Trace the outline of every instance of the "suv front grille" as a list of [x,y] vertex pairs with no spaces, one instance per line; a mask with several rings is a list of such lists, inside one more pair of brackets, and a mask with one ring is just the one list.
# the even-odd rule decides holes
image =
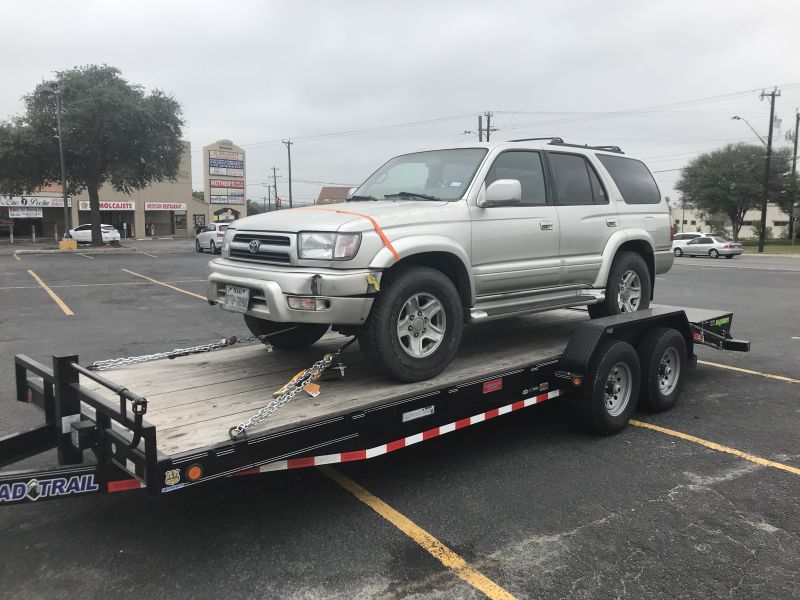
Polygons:
[[[231,242],[229,258],[235,260],[282,265],[291,265],[294,252],[293,238],[287,234],[242,231],[237,231]],[[254,241],[258,243],[255,253],[251,245]]]

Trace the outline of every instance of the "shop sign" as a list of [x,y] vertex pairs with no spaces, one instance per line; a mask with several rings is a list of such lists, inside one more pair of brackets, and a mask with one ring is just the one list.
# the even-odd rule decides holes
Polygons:
[[242,169],[231,168],[209,167],[209,174],[219,176],[244,177],[244,170]]
[[220,159],[214,158],[209,158],[209,166],[212,167],[230,169],[243,169],[244,165],[243,161],[239,160]]
[[18,218],[43,218],[43,209],[40,207],[9,207],[8,211],[9,213],[9,217],[13,219]]
[[[0,207],[30,207],[53,208],[64,208],[63,197],[35,197],[27,196],[25,197],[0,197]],[[71,198],[68,198],[68,206],[72,207]]]
[[145,202],[145,211],[187,211],[187,206],[185,203],[165,202]]
[[244,157],[243,153],[233,151],[211,150],[209,152],[209,159],[217,159],[232,160],[243,161]]
[[210,198],[210,203],[213,204],[227,204],[228,202],[228,196],[226,195],[211,195]]
[[235,220],[239,218],[240,212],[234,209],[228,208],[226,209],[220,209],[214,212],[214,221],[231,221]]
[[244,189],[244,182],[239,180],[229,180],[209,179],[209,187],[212,188],[240,189]]
[[[102,201],[99,203],[101,211],[135,211],[135,201]],[[79,211],[90,211],[90,201],[86,200],[81,200],[79,203]]]

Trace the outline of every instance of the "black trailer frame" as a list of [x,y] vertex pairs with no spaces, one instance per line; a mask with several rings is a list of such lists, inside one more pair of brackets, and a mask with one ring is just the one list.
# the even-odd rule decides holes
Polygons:
[[[732,312],[660,307],[582,322],[572,334],[560,357],[524,364],[511,370],[478,374],[469,380],[276,432],[252,433],[242,440],[231,440],[168,456],[157,449],[157,428],[145,420],[148,400],[80,365],[76,355],[53,357],[51,368],[24,355],[15,356],[16,400],[36,405],[44,411],[45,423],[40,427],[0,438],[0,468],[56,448],[59,467],[45,470],[0,471],[0,506],[66,497],[146,488],[149,495],[155,496],[228,476],[367,459],[560,396],[569,397],[581,388],[589,363],[600,345],[609,338],[635,344],[652,327],[668,327],[679,331],[685,340],[690,364],[696,360],[692,346],[697,343],[724,350],[749,351],[749,342],[731,338]],[[79,374],[89,378],[115,393],[118,404],[79,384]],[[90,465],[83,461],[87,450],[94,459]]]

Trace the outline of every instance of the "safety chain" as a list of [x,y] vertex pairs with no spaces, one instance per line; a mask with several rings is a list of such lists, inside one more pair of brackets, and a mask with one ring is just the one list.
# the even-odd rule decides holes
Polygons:
[[[87,367],[89,370],[103,371],[141,363],[165,359],[170,359],[202,353],[211,352],[235,345],[257,340],[262,342],[267,341],[269,337],[290,331],[298,327],[294,326],[279,331],[257,336],[240,337],[232,336],[215,342],[184,348],[178,348],[168,351],[138,356],[114,358],[96,361]],[[269,352],[273,348],[269,346]]]
[[300,375],[289,382],[282,388],[284,391],[247,420],[229,429],[229,434],[232,440],[236,441],[245,440],[247,430],[258,425],[282,407],[292,401],[298,393],[302,391],[307,385],[319,379],[322,374],[334,361],[356,338],[354,337],[332,353],[326,353],[321,360],[314,363],[312,367],[303,371]]

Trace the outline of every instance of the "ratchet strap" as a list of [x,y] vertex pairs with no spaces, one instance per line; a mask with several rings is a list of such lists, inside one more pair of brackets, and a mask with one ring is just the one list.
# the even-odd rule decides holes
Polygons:
[[386,248],[393,254],[395,261],[401,260],[399,255],[375,219],[368,215],[361,213],[333,208],[313,207],[299,207],[294,210],[313,210],[330,212],[334,212],[342,214],[347,214],[357,216],[369,220],[377,234],[378,234]]

